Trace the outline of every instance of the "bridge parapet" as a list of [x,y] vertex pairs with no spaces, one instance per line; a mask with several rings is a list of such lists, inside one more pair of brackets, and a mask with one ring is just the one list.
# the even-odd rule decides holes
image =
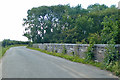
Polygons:
[[[85,58],[85,52],[86,52],[89,45],[90,44],[64,44],[50,43],[46,43],[44,44],[33,44],[33,47],[43,49],[49,51],[53,51],[58,53],[62,53],[63,49],[64,48],[65,48],[67,53],[65,53],[71,56],[76,55],[80,57],[81,58]],[[95,57],[95,61],[96,61],[100,62],[104,60],[105,54],[106,49],[104,48],[109,44],[96,44],[95,43],[93,52]],[[118,50],[120,54],[120,44],[116,44],[118,45],[115,45],[116,49],[118,49]]]

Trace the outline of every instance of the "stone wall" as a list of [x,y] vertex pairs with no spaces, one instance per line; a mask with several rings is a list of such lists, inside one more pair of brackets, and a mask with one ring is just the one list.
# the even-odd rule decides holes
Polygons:
[[[59,44],[51,43],[48,43],[44,44],[33,44],[33,47],[43,49],[49,51],[54,51],[58,53],[62,53],[64,47],[65,49],[66,47],[67,53],[66,54],[73,56],[73,55],[77,55],[81,58],[85,58],[85,52],[86,52],[89,45],[90,44]],[[95,44],[94,47],[93,54],[94,52],[95,60],[99,62],[103,61],[104,57],[105,57],[105,53],[106,49],[104,48],[108,45],[106,44]],[[118,45],[114,46],[120,51],[120,44]]]

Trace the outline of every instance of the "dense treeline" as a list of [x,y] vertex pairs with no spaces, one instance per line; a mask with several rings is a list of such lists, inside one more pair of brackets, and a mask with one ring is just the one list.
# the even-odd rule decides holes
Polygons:
[[65,5],[47,6],[43,6],[35,8],[33,8],[27,11],[27,18],[22,19],[24,20],[23,26],[24,24],[25,28],[25,31],[24,36],[25,36],[30,40],[31,40],[35,43],[75,43],[79,42],[80,43],[90,43],[103,44],[110,43],[111,40],[116,43],[120,43],[118,32],[120,32],[120,29],[118,25],[119,20],[118,13],[118,9],[113,5],[110,7],[109,7],[105,5],[95,4],[93,5],[89,5],[86,10],[80,6],[82,5],[78,5],[74,7],[70,7],[69,5]]
[[6,39],[2,41],[2,47],[10,46],[11,45],[22,45],[20,44],[25,45],[30,43],[28,41],[22,42],[24,41],[18,41],[7,39]]

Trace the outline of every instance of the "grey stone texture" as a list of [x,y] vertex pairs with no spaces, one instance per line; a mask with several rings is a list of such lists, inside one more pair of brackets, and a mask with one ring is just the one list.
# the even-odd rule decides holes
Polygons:
[[[64,47],[67,51],[66,55],[67,54],[71,56],[77,55],[78,56],[81,58],[85,58],[85,52],[86,52],[89,45],[90,44],[63,44],[49,43],[46,43],[42,44],[33,44],[33,47],[43,49],[51,52],[52,51],[53,52],[62,53]],[[108,45],[106,44],[95,44],[93,50],[94,55],[95,57],[95,61],[100,62],[102,62],[104,60],[105,54],[106,49],[104,48]],[[114,47],[116,47],[116,50],[117,48],[120,54],[120,44],[118,44]]]

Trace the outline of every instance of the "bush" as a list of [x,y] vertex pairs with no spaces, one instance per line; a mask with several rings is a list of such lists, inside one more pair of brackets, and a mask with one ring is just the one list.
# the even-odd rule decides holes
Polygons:
[[28,41],[24,42],[22,41],[18,41],[7,39],[6,39],[2,41],[2,47],[4,47],[12,45],[19,45],[20,44],[25,45],[31,43]]
[[33,43],[31,42],[29,42],[28,46],[31,47],[32,47]]
[[86,60],[89,61],[90,60],[94,60],[94,56],[93,49],[94,44],[89,44],[91,45],[87,48],[87,52],[85,52],[86,56]]
[[106,45],[106,50],[105,54],[106,54],[104,59],[104,63],[106,64],[107,67],[109,64],[115,64],[113,63],[119,60],[119,56],[118,52],[115,47],[115,44],[113,39],[111,39],[108,45],[107,47]]

